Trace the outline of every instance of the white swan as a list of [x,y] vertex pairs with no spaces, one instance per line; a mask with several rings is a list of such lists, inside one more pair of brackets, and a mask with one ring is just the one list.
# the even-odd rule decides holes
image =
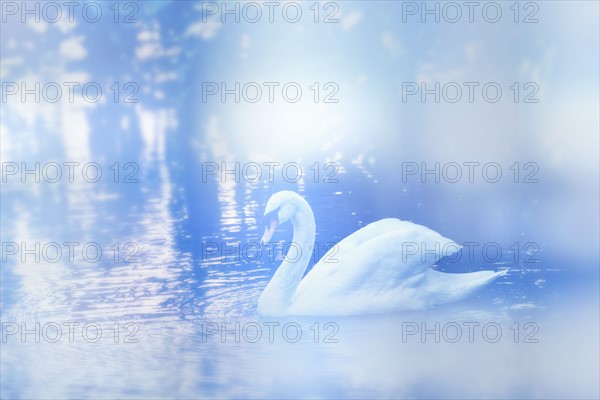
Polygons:
[[449,256],[459,250],[460,246],[427,227],[393,218],[385,219],[369,224],[344,239],[326,253],[307,275],[302,279],[310,259],[315,238],[315,219],[310,205],[296,192],[282,191],[273,195],[266,204],[265,215],[271,216],[271,224],[266,228],[261,243],[268,242],[278,225],[290,220],[293,226],[293,243],[302,250],[299,255],[291,249],[258,299],[258,313],[265,316],[308,315],[352,315],[423,309],[463,298],[479,287],[506,273],[506,271],[483,271],[460,274],[451,274],[435,271],[431,267],[441,256]]

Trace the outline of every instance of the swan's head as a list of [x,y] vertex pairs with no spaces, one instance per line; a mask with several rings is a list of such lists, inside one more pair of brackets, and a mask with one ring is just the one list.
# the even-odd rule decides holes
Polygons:
[[294,216],[299,210],[307,205],[306,201],[301,196],[294,192],[290,191],[281,191],[272,195],[268,201],[266,206],[264,215],[268,220],[261,243],[265,243],[270,240],[278,225],[282,224],[293,218]]

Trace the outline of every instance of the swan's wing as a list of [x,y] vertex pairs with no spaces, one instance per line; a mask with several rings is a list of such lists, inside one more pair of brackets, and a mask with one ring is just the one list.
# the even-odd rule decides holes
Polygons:
[[361,289],[373,290],[375,293],[396,288],[412,277],[421,280],[419,276],[444,255],[450,255],[457,251],[460,247],[449,239],[426,227],[405,221],[386,219],[369,225],[346,238],[324,256],[302,280],[296,292],[296,297],[307,297],[326,298],[333,296],[341,296],[345,293]]
[[354,249],[370,240],[387,233],[397,231],[401,231],[410,232],[411,230],[418,231],[429,228],[409,222],[393,218],[387,218],[371,223],[364,227],[356,231],[343,239],[330,249],[326,253],[319,262],[328,260],[332,258],[335,259],[338,254],[344,254],[348,253]]

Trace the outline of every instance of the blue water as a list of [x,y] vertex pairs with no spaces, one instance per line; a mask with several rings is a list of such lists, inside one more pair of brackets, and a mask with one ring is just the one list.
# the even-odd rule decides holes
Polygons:
[[[49,202],[25,209],[18,195],[6,194],[3,213],[12,208],[16,214],[5,233],[17,242],[47,237],[59,242],[84,238],[103,244],[136,242],[138,263],[113,262],[112,256],[98,263],[78,262],[8,262],[2,265],[3,322],[25,321],[31,331],[35,322],[60,324],[65,331],[58,343],[49,343],[55,337],[52,330],[40,335],[40,343],[35,343],[35,335],[7,337],[2,349],[3,397],[174,397],[340,397],[445,396],[447,392],[477,397],[482,391],[494,395],[536,395],[529,390],[527,374],[503,385],[501,392],[485,386],[463,387],[472,378],[446,370],[452,361],[468,358],[471,368],[506,350],[535,363],[536,356],[527,353],[552,348],[552,324],[548,320],[577,288],[592,294],[598,288],[570,275],[565,265],[543,248],[527,264],[508,251],[494,264],[475,251],[475,261],[439,262],[439,269],[458,272],[509,267],[510,273],[466,301],[424,312],[408,312],[382,316],[335,318],[260,318],[256,312],[257,299],[282,257],[281,249],[272,249],[274,255],[235,251],[236,246],[258,241],[262,227],[257,223],[272,188],[240,184],[216,194],[201,187],[196,197],[188,197],[183,184],[172,181],[170,169],[157,165],[155,170],[126,197],[103,200],[81,191],[78,203],[66,206]],[[359,203],[369,201],[366,195],[336,194],[310,184],[298,189],[312,204],[318,223],[318,242],[335,242],[364,224],[385,215],[396,216],[397,204],[379,204],[377,209],[361,208]],[[461,341],[435,343],[435,335],[427,335],[423,344],[419,334],[402,339],[408,323],[435,329],[435,324],[458,323],[464,330]],[[504,333],[498,343],[487,343],[477,330],[474,343],[468,342],[465,322],[498,323]],[[513,323],[534,323],[540,328],[532,338],[542,343],[514,343]],[[102,325],[102,337],[96,344],[86,341],[79,330],[86,322]],[[451,237],[473,237],[467,228],[445,232],[443,220],[430,224]],[[287,323],[299,324],[304,335],[295,344],[295,330],[285,337],[281,329]],[[493,375],[520,370],[514,362],[500,365]],[[439,386],[431,387],[427,382],[427,373],[445,375]],[[70,344],[64,322],[80,323]],[[216,253],[206,242],[225,243],[229,253]],[[291,238],[284,225],[277,233],[280,245]],[[359,192],[370,186],[363,182],[348,186]],[[114,323],[118,323],[120,336],[115,344]],[[261,337],[254,343],[256,325],[261,327]],[[275,323],[271,341],[266,323]],[[521,336],[534,332],[521,328]],[[237,322],[245,332],[235,332]],[[342,179],[352,181],[350,171]],[[221,329],[230,331],[221,337]],[[447,358],[439,360],[439,351]],[[50,185],[41,190],[51,192]]]
[[[51,25],[44,31],[13,22],[2,26],[3,79],[70,80],[82,73],[99,82],[139,82],[138,104],[115,104],[109,100],[95,105],[2,103],[2,163],[98,162],[104,175],[97,184],[78,179],[54,183],[8,178],[1,190],[2,235],[0,397],[8,398],[598,398],[598,251],[597,89],[598,47],[584,45],[599,24],[584,17],[598,11],[588,2],[542,4],[541,22],[535,26],[443,25],[398,24],[396,3],[341,2],[343,13],[361,12],[361,23],[349,28],[304,24],[224,24],[210,39],[186,35],[186,29],[200,18],[192,2],[147,2],[139,8],[140,24],[116,25],[107,20],[62,30]],[[256,315],[257,300],[283,258],[292,233],[290,224],[279,226],[271,245],[258,245],[264,228],[263,213],[268,197],[280,190],[295,190],[311,204],[317,224],[317,243],[308,270],[329,246],[369,223],[388,216],[422,224],[465,246],[458,260],[442,259],[434,267],[447,273],[508,269],[508,273],[463,301],[427,310],[368,316],[267,318]],[[401,104],[399,82],[448,73],[451,79],[494,79],[511,83],[516,70],[545,86],[538,108],[509,104]],[[203,102],[199,93],[202,81],[339,81],[340,104],[290,106]],[[403,168],[410,163],[499,162],[505,177],[499,182],[439,182],[402,177]],[[288,182],[277,168],[274,180],[202,175],[208,163],[272,161],[299,163],[305,174],[299,182]],[[52,251],[39,257],[7,254],[7,243],[31,247],[37,242],[61,244],[62,256],[54,263]],[[537,183],[514,182],[510,165],[537,164]],[[67,57],[58,50],[62,41],[79,35],[86,50],[85,57]],[[560,18],[569,9],[580,30],[557,34],[555,24],[574,25]],[[480,57],[462,69],[466,43],[474,46]],[[84,256],[80,251],[85,243],[96,243],[103,255],[95,262],[93,249]],[[325,182],[327,162],[335,164],[334,182]],[[80,242],[70,261],[64,242]],[[154,56],[140,56],[149,42]],[[317,180],[311,167],[317,163],[321,173]],[[575,111],[593,109],[585,119]],[[385,32],[399,43],[383,40]],[[530,72],[537,61],[542,72]],[[114,164],[121,173],[115,183]]]

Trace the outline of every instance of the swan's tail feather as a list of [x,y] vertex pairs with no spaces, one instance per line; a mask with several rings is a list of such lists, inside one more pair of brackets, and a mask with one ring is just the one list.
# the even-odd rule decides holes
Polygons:
[[459,300],[467,296],[479,288],[491,282],[497,278],[506,274],[508,270],[492,271],[481,271],[469,273],[449,273],[439,272],[430,268],[426,273],[424,285],[430,293],[435,294],[436,303],[441,303],[455,301]]

